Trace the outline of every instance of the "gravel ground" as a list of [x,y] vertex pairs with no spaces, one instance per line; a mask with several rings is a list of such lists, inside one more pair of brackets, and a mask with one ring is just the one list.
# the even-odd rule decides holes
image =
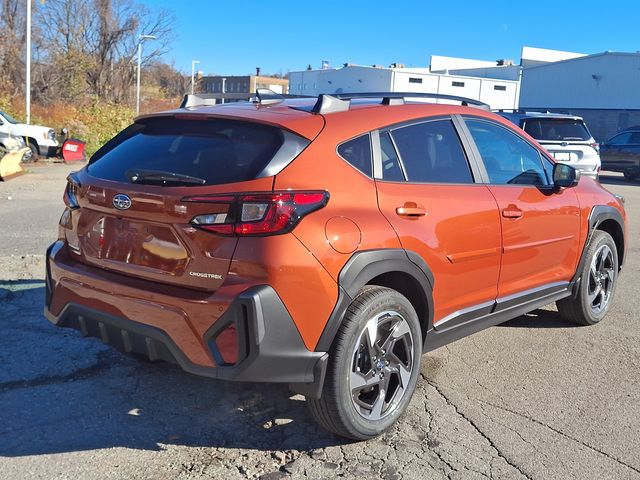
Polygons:
[[32,168],[29,174],[0,185],[0,409],[0,477],[7,479],[38,478],[128,479],[221,478],[345,478],[426,479],[431,478],[640,479],[640,346],[637,242],[640,210],[640,185],[628,184],[613,174],[602,179],[612,191],[625,195],[630,219],[628,261],[620,281],[616,301],[605,323],[592,327],[574,327],[560,319],[552,306],[438,349],[424,357],[418,388],[406,416],[386,435],[365,443],[347,443],[320,430],[307,415],[303,397],[292,395],[285,386],[228,383],[192,376],[170,365],[140,362],[122,355],[73,331],[54,328],[43,318],[43,250],[55,238],[65,177],[74,167],[53,165]]

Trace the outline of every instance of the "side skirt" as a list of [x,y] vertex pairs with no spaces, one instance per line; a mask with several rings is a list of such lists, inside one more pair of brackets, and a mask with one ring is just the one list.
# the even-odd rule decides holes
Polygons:
[[487,314],[487,305],[483,304],[477,307],[475,316],[471,315],[472,309],[467,309],[458,315],[445,319],[444,323],[440,322],[427,333],[423,353],[431,351],[477,332],[513,319],[539,308],[571,295],[573,288],[573,283],[564,283],[551,285],[496,300],[491,311]]

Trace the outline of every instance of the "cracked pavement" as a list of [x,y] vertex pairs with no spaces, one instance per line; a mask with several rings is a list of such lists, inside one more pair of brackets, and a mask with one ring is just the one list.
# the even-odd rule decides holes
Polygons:
[[269,479],[294,478],[473,479],[640,479],[640,345],[637,241],[640,225],[640,185],[627,184],[614,174],[603,179],[611,190],[625,195],[630,219],[628,258],[610,315],[600,326],[578,328],[561,320],[552,306],[479,333],[424,356],[417,390],[406,415],[388,434],[368,442],[345,442],[319,429],[307,414],[303,397],[292,395],[284,385],[226,383],[190,375],[169,364],[144,362],[120,354],[92,339],[82,339],[78,332],[53,327],[43,318],[43,251],[55,235],[65,177],[72,168],[60,165],[33,168],[31,173],[0,185],[0,328],[0,470],[4,479],[39,478],[127,479],[258,478]]

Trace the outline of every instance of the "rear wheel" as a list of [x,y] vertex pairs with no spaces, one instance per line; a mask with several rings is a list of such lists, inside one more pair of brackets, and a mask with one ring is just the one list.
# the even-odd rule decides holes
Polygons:
[[582,325],[592,325],[601,321],[607,313],[610,307],[615,291],[618,273],[618,258],[616,246],[612,237],[604,231],[596,230],[593,234],[586,253],[587,261],[583,267],[580,275],[581,279],[577,296],[564,299],[557,302],[558,312],[566,319]]
[[408,405],[415,389],[419,373],[422,350],[421,330],[417,314],[409,301],[397,291],[382,287],[370,286],[364,288],[350,305],[331,349],[328,370],[320,399],[307,399],[312,416],[326,429],[340,436],[361,440],[372,438],[384,432],[396,422]]

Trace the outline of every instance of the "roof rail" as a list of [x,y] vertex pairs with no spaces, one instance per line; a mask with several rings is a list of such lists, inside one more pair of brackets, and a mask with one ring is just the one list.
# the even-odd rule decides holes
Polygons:
[[179,108],[188,108],[206,106],[212,106],[216,105],[216,98],[215,94],[209,94],[200,93],[196,94],[189,94],[185,95],[181,104]]
[[491,110],[489,105],[478,100],[452,95],[434,93],[412,92],[363,92],[361,93],[348,93],[322,94],[318,96],[318,100],[312,110],[312,112],[322,114],[348,110],[350,106],[350,101],[354,99],[381,98],[381,104],[386,105],[397,105],[406,103],[407,99],[416,98],[423,98],[437,100],[445,100],[457,102],[464,106],[468,106],[478,108],[489,111]]
[[337,97],[337,95],[320,94],[315,105],[313,107],[311,113],[322,114],[340,112],[344,111],[348,111],[350,107],[350,100],[343,100]]
[[281,94],[277,93],[270,89],[262,88],[258,88],[255,93],[255,97],[253,97],[252,102],[261,105],[269,105],[279,103],[285,100],[285,96]]
[[185,95],[179,108],[188,108],[208,106],[215,106],[218,99],[231,98],[238,100],[250,100],[254,103],[261,105],[267,105],[282,102],[287,96],[279,94],[269,89],[258,88],[253,98],[250,93],[240,93],[236,94],[224,93],[205,93],[189,94]]

